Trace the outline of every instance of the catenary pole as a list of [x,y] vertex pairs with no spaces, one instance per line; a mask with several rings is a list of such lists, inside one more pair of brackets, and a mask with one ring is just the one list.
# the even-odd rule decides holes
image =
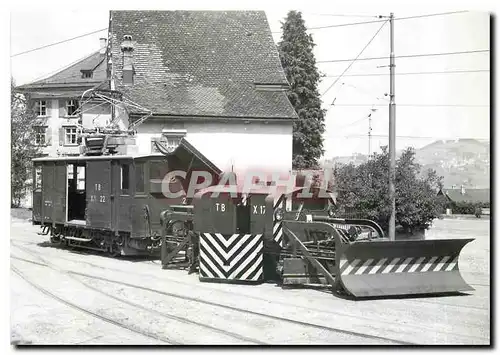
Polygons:
[[389,167],[389,197],[391,205],[391,213],[389,223],[389,240],[395,240],[395,217],[396,213],[395,204],[395,144],[396,133],[395,126],[396,115],[395,92],[395,67],[394,44],[394,14],[391,12],[390,17],[390,89],[389,118],[389,156],[390,160]]

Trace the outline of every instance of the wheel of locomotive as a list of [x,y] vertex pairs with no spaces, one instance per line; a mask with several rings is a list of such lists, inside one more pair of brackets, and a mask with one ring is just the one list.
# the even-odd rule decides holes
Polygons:
[[115,246],[108,248],[108,252],[111,257],[116,258],[120,256],[121,256],[120,250]]
[[121,246],[122,248],[124,242],[124,238],[122,235],[118,235],[113,237],[109,246],[108,251],[109,255],[114,258],[121,256]]
[[50,240],[51,244],[53,244],[55,246],[60,246],[62,243],[61,238],[58,236],[50,236]]

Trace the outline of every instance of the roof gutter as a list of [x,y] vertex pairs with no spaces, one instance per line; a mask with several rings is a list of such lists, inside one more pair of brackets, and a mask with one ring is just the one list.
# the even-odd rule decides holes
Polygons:
[[41,84],[33,85],[27,84],[16,87],[17,90],[22,91],[40,90],[47,89],[54,89],[54,88],[66,90],[74,88],[78,88],[79,89],[87,87],[92,87],[98,84],[103,82],[101,81],[91,81],[83,83],[73,83]]

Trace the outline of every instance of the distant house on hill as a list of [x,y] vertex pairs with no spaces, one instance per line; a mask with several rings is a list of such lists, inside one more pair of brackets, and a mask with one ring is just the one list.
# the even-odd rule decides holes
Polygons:
[[462,186],[461,188],[457,189],[441,189],[438,193],[438,195],[445,195],[450,202],[466,202],[486,204],[490,204],[490,189],[466,189]]
[[482,209],[482,214],[489,214],[490,202],[490,189],[465,189],[463,186],[458,189],[442,189],[438,192],[438,196],[445,196],[448,202],[446,206],[447,210],[447,214],[451,213],[460,214],[475,214],[477,206],[478,204]]

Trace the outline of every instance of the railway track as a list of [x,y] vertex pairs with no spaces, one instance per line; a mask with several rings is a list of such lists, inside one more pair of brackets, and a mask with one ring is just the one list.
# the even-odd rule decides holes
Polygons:
[[124,323],[97,313],[87,308],[78,305],[62,298],[33,281],[17,268],[11,264],[11,268],[13,272],[34,288],[45,295],[62,303],[69,307],[101,320],[105,322],[127,330],[144,336],[158,341],[167,345],[181,345],[171,339],[153,334],[140,329],[136,327],[133,327]]
[[[104,267],[90,262],[78,260],[78,261],[71,258],[66,258],[62,256],[53,256],[59,259],[77,263],[81,263],[96,268],[106,270],[110,270],[122,273],[126,273],[145,276],[163,281],[167,279],[172,282],[188,286],[191,286],[191,284],[170,278],[160,277],[154,275],[131,271],[124,271],[123,269],[110,267]],[[446,306],[462,308],[462,305],[440,302],[434,302],[427,300],[423,297],[416,297],[415,299],[405,298],[405,301],[416,304],[438,304]],[[305,310],[318,311],[329,313],[333,315],[348,315],[348,313],[337,312],[333,312],[325,310],[320,310],[316,308],[306,307],[284,302],[275,302],[275,303],[287,306],[299,307]],[[16,245],[14,242],[21,242],[28,245],[36,245],[39,243],[16,240],[17,239],[11,240],[11,244]],[[244,295],[247,298],[263,301],[267,301],[267,299],[250,295]],[[235,296],[234,292],[223,290],[217,290],[218,292]],[[490,287],[490,285],[474,283],[470,283],[471,286]],[[466,307],[481,310],[486,310],[485,308],[469,305]],[[197,287],[204,287],[201,285]],[[349,315],[350,316],[354,317],[353,315]]]
[[[45,260],[31,251],[21,247],[15,246],[41,261],[40,262],[24,259],[14,256],[15,259],[35,264],[43,267],[47,267],[71,275],[80,276],[101,281],[159,294],[165,296],[202,304],[248,315],[267,319],[275,321],[282,322],[315,329],[332,333],[340,334],[378,341],[402,345],[411,345],[415,343],[392,339],[387,337],[373,335],[331,327],[310,323],[249,310],[200,299],[188,296],[167,292],[125,282],[114,280],[107,278],[74,271],[62,271],[58,268],[54,268]],[[146,308],[135,303],[124,300],[110,294],[104,293],[107,296],[129,304],[135,306],[140,306],[137,308]],[[97,292],[103,293],[102,291],[79,280],[77,280],[81,283]],[[150,309],[145,310],[159,313]],[[247,342],[250,339],[246,338]]]
[[[79,279],[72,276],[73,275],[85,276],[91,278],[96,278],[91,275],[61,270],[52,266],[41,258],[34,255],[43,262],[38,262],[14,256],[10,258],[20,261],[26,262],[40,266],[49,268],[56,271],[61,272],[67,275],[84,286],[94,291],[112,299],[136,308],[141,309],[155,316],[158,316],[187,324],[196,326],[243,341],[259,345],[267,345],[264,342],[232,332],[217,328],[209,325],[196,322],[183,317],[168,314],[151,309],[134,302],[132,302],[103,291]],[[57,299],[66,304],[78,309],[86,311],[88,313],[96,314],[95,312],[89,311],[82,308],[55,295],[49,291],[37,285],[20,274],[16,267],[15,273],[20,275],[26,281],[39,290]],[[180,345],[183,344],[170,339],[169,343],[173,345]]]

